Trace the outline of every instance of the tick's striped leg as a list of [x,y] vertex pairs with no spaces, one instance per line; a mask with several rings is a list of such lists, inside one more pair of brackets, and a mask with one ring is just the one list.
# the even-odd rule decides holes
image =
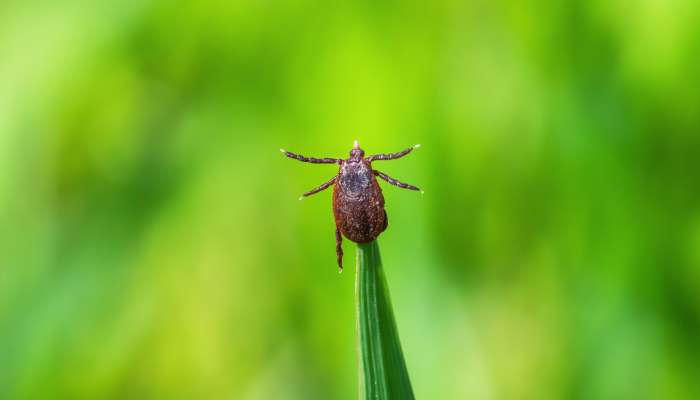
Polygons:
[[283,149],[279,150],[287,156],[287,157],[295,159],[304,162],[322,164],[340,164],[341,160],[333,158],[319,158],[307,157],[287,151]]
[[397,186],[401,188],[412,190],[423,192],[422,190],[415,186],[404,183],[401,182],[379,171],[375,170],[374,169],[374,174],[379,177],[385,180],[391,184],[395,186]]
[[299,198],[300,200],[304,197],[306,197],[317,193],[321,191],[326,189],[334,184],[338,176],[334,176],[334,177],[325,183],[305,193]]
[[415,145],[397,153],[384,154],[380,154],[372,155],[365,158],[370,162],[378,160],[391,160],[400,158],[410,153],[416,148],[420,147],[420,143]]
[[342,263],[343,259],[342,240],[342,236],[340,231],[336,224],[336,247],[337,261],[339,268],[339,272],[342,272],[343,267]]

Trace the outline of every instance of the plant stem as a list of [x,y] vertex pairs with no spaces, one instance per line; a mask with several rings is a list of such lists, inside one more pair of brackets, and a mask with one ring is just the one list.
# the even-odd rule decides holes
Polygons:
[[369,243],[357,244],[356,294],[359,370],[359,399],[364,400],[410,400],[414,397],[396,326],[388,289],[382,266],[378,244],[376,240]]

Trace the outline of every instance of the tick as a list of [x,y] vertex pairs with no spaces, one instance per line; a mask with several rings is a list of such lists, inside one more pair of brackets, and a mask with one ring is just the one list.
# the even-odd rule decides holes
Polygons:
[[307,157],[280,149],[286,156],[303,162],[319,164],[339,164],[338,174],[325,183],[303,194],[300,199],[315,194],[333,186],[333,210],[336,228],[336,246],[337,262],[341,272],[343,267],[342,235],[355,243],[366,243],[376,239],[388,226],[388,220],[384,205],[384,199],[376,177],[380,177],[392,185],[411,190],[424,192],[417,187],[398,181],[379,171],[372,168],[372,161],[394,160],[407,155],[421,145],[415,145],[397,153],[371,155],[366,158],[356,139],[347,159]]

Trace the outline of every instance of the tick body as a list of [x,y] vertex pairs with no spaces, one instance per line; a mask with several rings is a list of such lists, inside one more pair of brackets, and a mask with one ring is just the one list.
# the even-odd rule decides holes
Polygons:
[[350,154],[350,158],[344,159],[307,157],[281,150],[286,156],[303,162],[340,165],[338,174],[325,183],[310,191],[303,194],[301,198],[317,193],[333,185],[333,210],[336,228],[336,248],[338,267],[342,270],[343,253],[342,248],[342,235],[354,242],[361,243],[370,242],[378,237],[388,226],[387,214],[384,208],[384,198],[376,177],[380,177],[393,185],[410,190],[421,191],[417,187],[400,182],[379,171],[372,168],[372,161],[391,160],[405,156],[420,145],[416,145],[397,153],[379,154],[366,157],[356,140]]

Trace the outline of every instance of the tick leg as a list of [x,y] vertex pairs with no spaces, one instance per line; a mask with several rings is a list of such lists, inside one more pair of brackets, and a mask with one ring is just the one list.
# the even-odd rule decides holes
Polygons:
[[333,158],[318,158],[308,157],[287,151],[283,149],[279,150],[287,156],[287,157],[295,159],[304,162],[322,164],[340,164],[341,160]]
[[379,171],[375,170],[374,169],[374,174],[379,177],[385,180],[389,183],[395,186],[397,186],[401,188],[413,190],[422,192],[422,190],[415,186],[404,183],[401,182]]
[[370,162],[378,160],[391,160],[400,158],[410,153],[416,148],[420,147],[420,143],[410,147],[400,152],[394,153],[384,154],[380,154],[372,155],[365,158]]
[[336,225],[336,247],[337,261],[339,268],[339,272],[342,272],[343,267],[342,263],[343,259],[342,240],[342,236],[340,231],[338,227]]
[[325,183],[303,194],[300,198],[300,200],[304,197],[306,197],[314,194],[326,189],[334,184],[338,176],[334,176],[334,177]]

